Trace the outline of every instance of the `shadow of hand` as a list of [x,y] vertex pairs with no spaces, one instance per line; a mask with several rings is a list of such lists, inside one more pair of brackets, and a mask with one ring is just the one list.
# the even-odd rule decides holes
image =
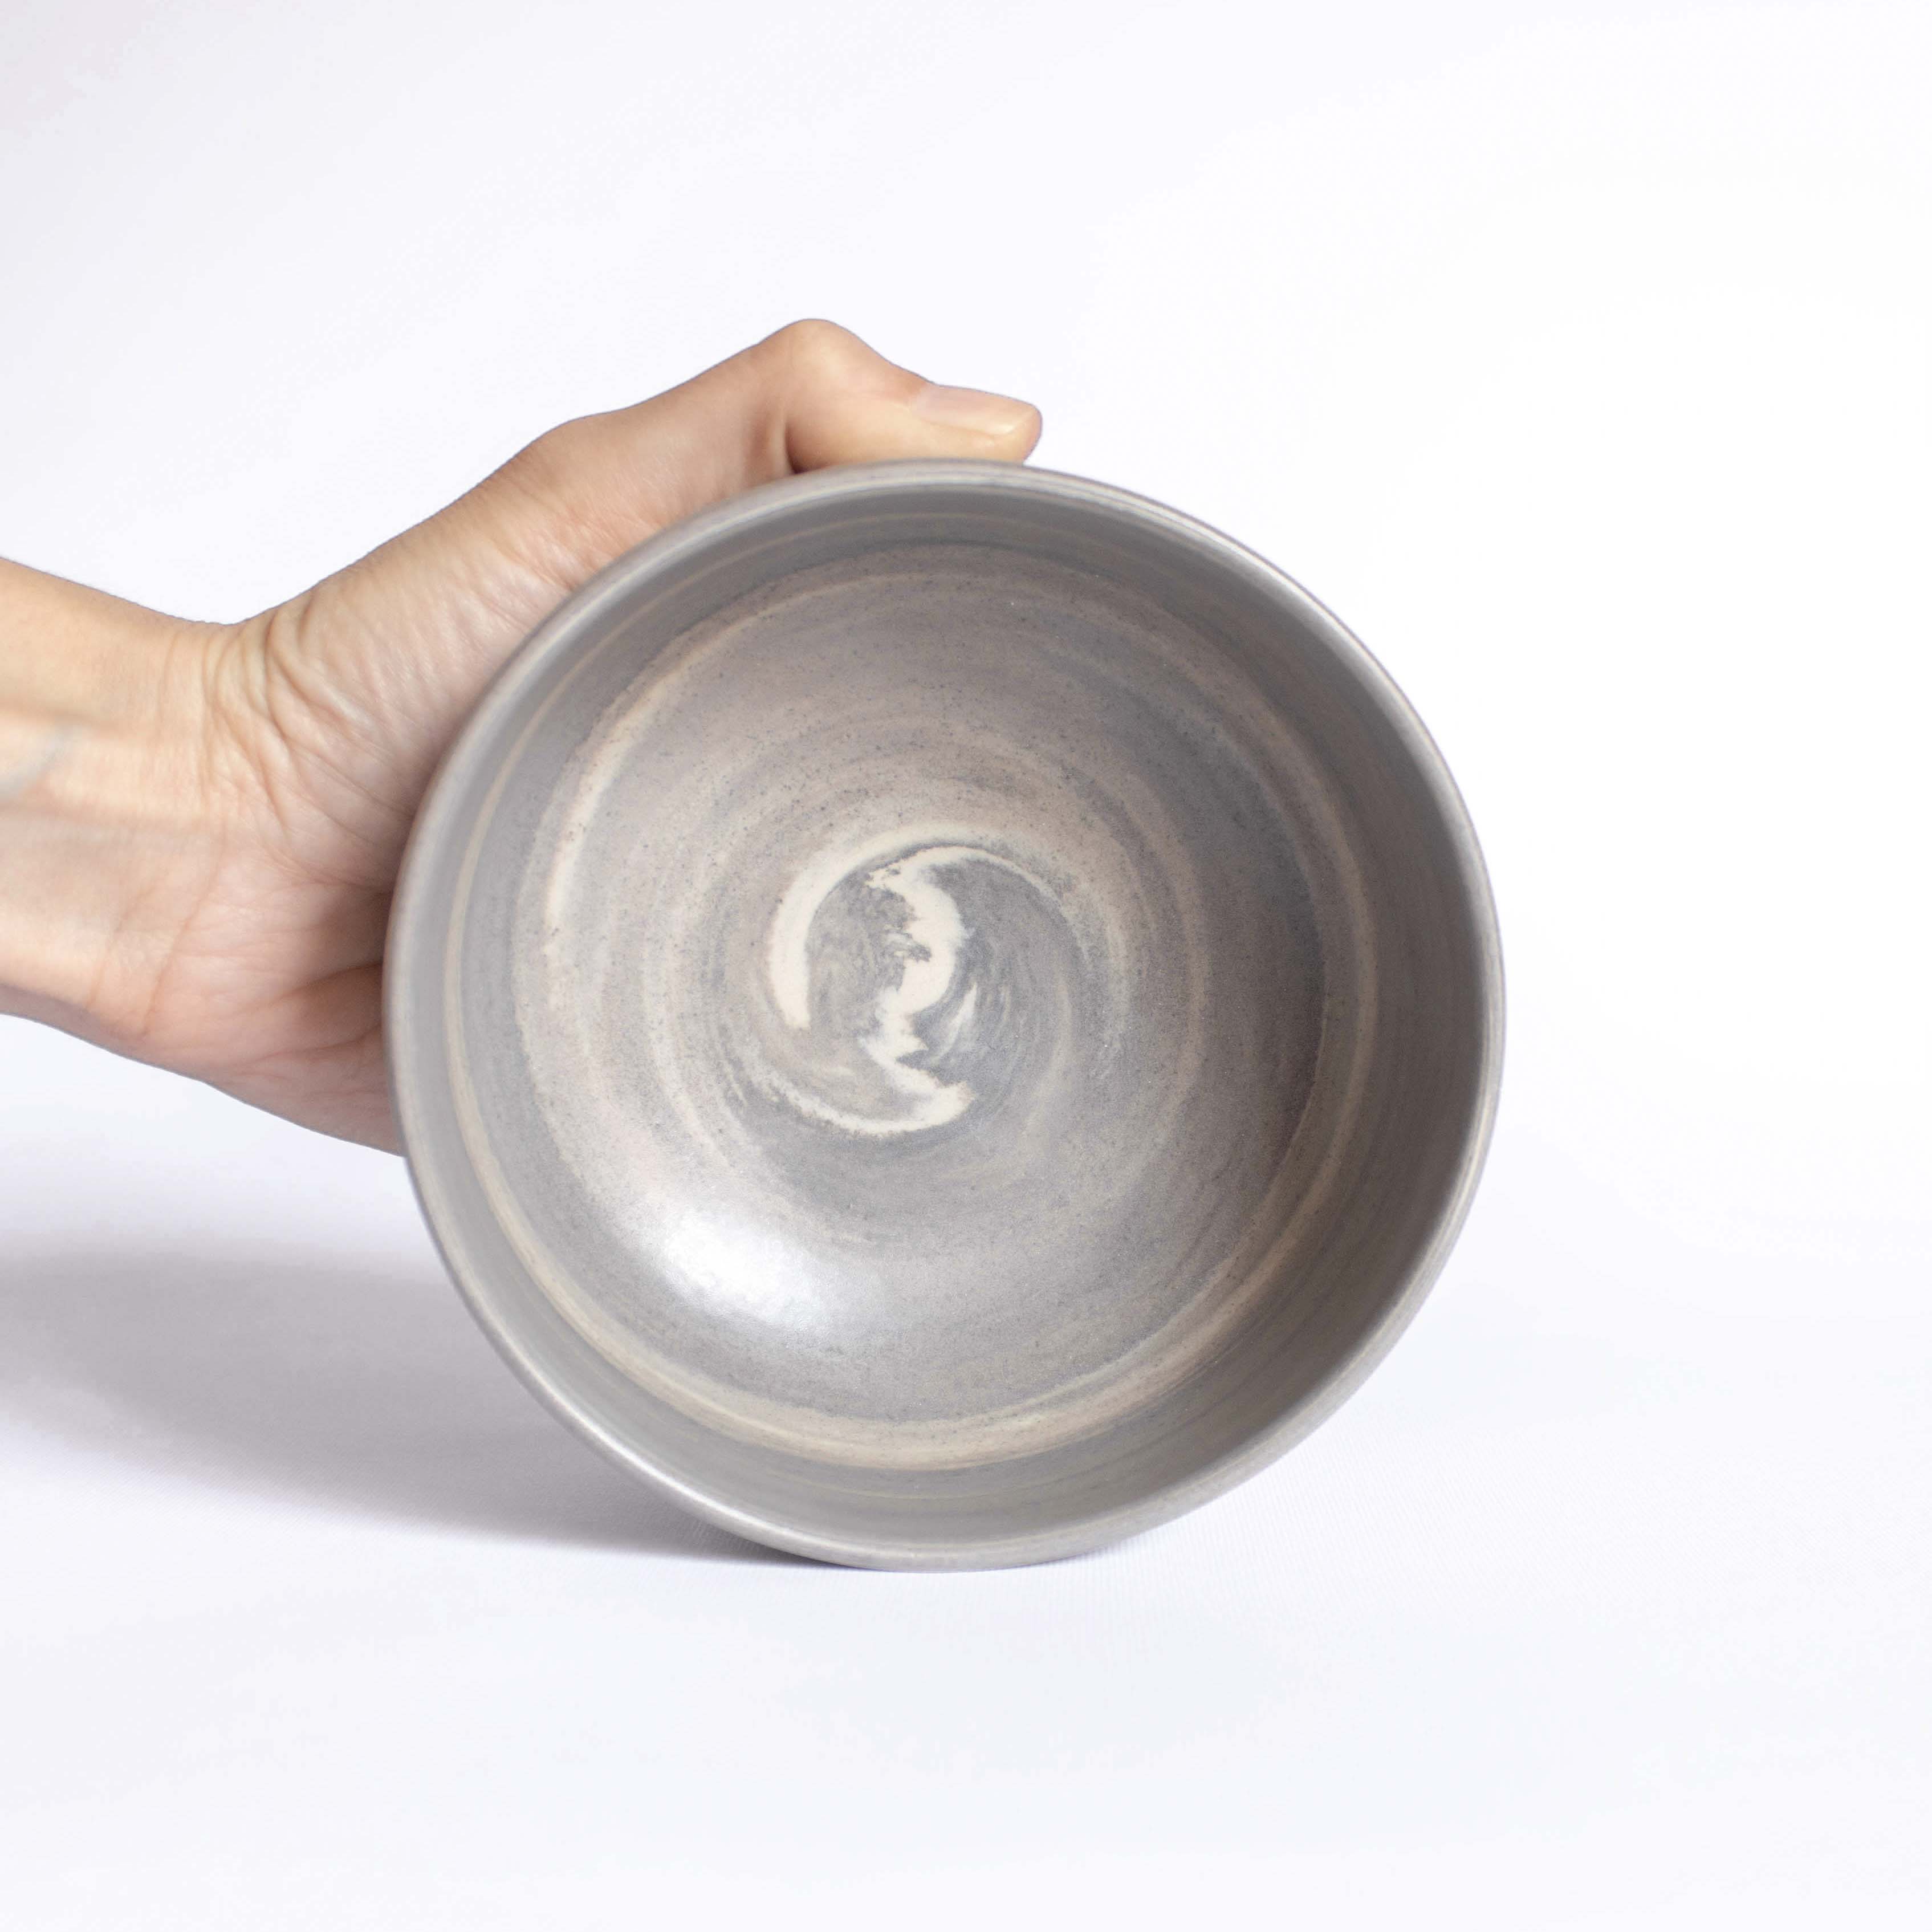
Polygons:
[[8,1419],[82,1449],[193,1480],[302,1502],[333,1511],[490,1535],[704,1558],[790,1561],[692,1518],[602,1460],[524,1391],[470,1322],[452,1289],[430,1270],[362,1272],[338,1261],[281,1252],[200,1252],[150,1257],[110,1251],[17,1258],[0,1293],[0,1407]]

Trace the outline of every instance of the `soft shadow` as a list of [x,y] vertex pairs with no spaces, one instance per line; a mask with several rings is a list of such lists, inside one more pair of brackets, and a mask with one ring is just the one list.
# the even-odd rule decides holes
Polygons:
[[377,1270],[282,1252],[191,1252],[151,1257],[107,1251],[8,1258],[0,1285],[0,1402],[10,1420],[88,1450],[170,1474],[361,1515],[520,1539],[710,1559],[794,1562],[686,1516],[584,1445],[520,1387],[472,1323],[451,1286],[430,1267]]

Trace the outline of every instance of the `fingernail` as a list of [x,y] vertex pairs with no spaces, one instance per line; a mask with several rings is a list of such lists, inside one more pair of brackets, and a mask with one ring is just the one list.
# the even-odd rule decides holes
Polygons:
[[992,437],[1004,438],[1028,426],[1034,413],[1031,406],[1015,399],[974,389],[927,383],[910,400],[913,412],[942,426],[974,431]]

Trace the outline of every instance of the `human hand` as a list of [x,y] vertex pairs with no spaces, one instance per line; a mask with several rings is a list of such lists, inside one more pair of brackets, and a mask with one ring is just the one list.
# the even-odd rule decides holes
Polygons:
[[554,429],[452,506],[283,605],[236,626],[185,624],[21,568],[0,565],[0,1003],[336,1136],[394,1147],[382,1042],[380,988],[385,926],[404,842],[438,759],[495,674],[537,622],[606,563],[676,519],[768,480],[844,462],[944,454],[1024,459],[1039,435],[1037,412],[1010,399],[927,384],[829,322],[800,322],[651,401]]

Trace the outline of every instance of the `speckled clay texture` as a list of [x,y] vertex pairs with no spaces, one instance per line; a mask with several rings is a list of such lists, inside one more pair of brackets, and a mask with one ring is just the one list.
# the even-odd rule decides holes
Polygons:
[[604,1448],[711,1516],[770,1541],[853,1562],[935,1564],[1028,1560],[1084,1546],[1198,1501],[1286,1445],[1363,1373],[1425,1287],[1467,1200],[1492,1101],[1500,1016],[1492,925],[1472,838],[1432,747],[1366,655],[1282,578],[1196,525],[1100,487],[987,465],[887,465],[780,486],[689,526],[622,564],[539,634],[458,748],[412,850],[392,960],[398,1102],[424,1205],[472,1306],[525,1376]]

